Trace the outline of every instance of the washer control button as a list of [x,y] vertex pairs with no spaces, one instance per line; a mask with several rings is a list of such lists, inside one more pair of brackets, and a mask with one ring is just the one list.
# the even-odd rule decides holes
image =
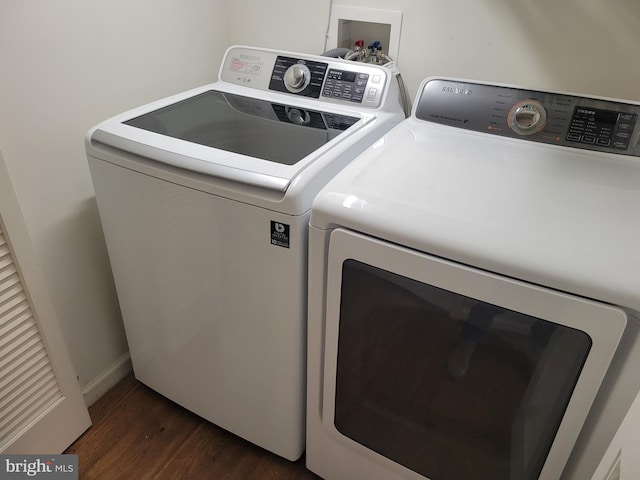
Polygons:
[[311,74],[310,70],[306,65],[297,63],[291,66],[286,71],[284,77],[284,82],[286,89],[293,93],[298,93],[304,90],[309,84],[311,80]]

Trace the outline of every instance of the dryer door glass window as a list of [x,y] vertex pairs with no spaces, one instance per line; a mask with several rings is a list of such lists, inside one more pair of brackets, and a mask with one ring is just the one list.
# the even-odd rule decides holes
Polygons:
[[211,90],[125,122],[128,125],[182,140],[285,165],[293,165],[331,140],[357,122],[360,118],[304,109]]
[[338,342],[334,424],[340,433],[393,461],[434,480],[451,479],[533,480],[538,478],[592,344],[590,336],[581,331],[496,306],[438,288],[353,260],[343,262]]

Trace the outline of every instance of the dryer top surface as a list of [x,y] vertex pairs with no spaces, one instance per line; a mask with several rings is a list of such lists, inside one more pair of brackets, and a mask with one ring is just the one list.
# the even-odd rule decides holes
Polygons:
[[412,117],[394,129],[328,184],[314,202],[311,224],[324,230],[340,226],[479,268],[640,311],[640,281],[636,278],[640,268],[640,223],[637,219],[640,208],[640,162],[637,157],[590,151],[495,136],[422,121]]

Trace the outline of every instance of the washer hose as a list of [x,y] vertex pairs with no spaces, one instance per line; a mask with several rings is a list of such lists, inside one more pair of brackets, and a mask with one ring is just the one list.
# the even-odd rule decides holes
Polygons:
[[408,118],[411,114],[411,107],[410,102],[404,82],[401,76],[400,72],[397,68],[392,58],[385,54],[380,54],[380,58],[381,58],[387,62],[383,65],[386,67],[393,73],[398,83],[399,89],[400,102],[406,118]]
[[351,50],[347,48],[334,48],[336,49],[329,50],[323,53],[322,56],[336,58],[343,58],[351,52]]

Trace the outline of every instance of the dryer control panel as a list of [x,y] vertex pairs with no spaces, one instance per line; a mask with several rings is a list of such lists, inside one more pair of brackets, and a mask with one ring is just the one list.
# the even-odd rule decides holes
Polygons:
[[226,53],[220,73],[220,80],[245,87],[299,96],[317,100],[326,103],[332,103],[369,108],[378,108],[383,106],[392,78],[389,70],[381,66],[325,57],[283,52],[247,47],[232,47]]
[[425,81],[414,113],[418,119],[501,136],[525,139],[538,142],[612,153],[640,156],[640,104],[615,100],[525,89],[512,86],[479,83],[465,80],[433,78]]

